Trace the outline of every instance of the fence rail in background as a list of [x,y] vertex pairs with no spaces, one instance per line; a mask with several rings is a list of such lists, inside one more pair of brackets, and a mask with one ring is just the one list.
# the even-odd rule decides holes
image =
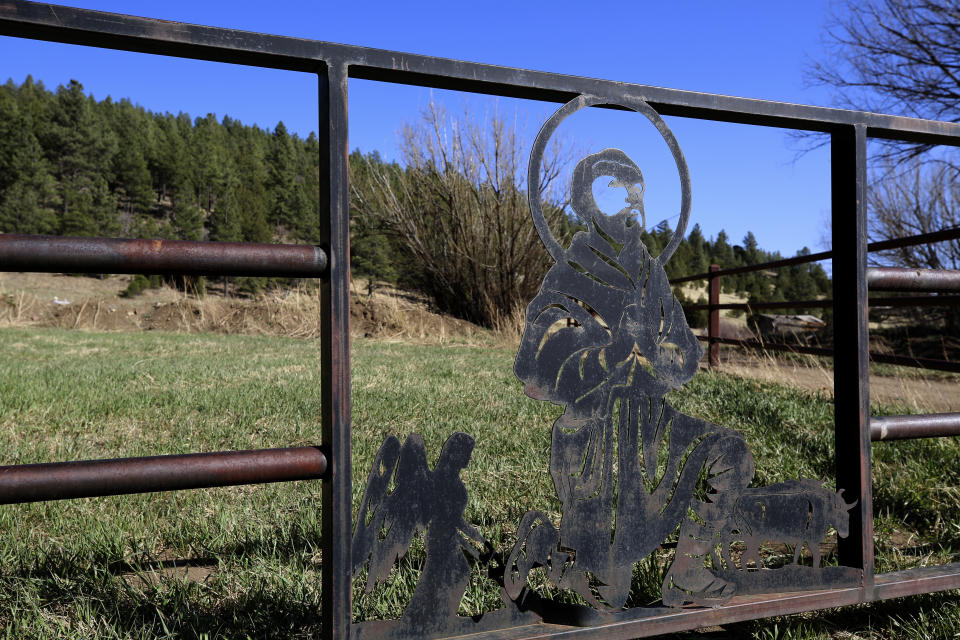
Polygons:
[[[834,308],[834,299],[800,300],[757,303],[720,303],[720,277],[830,259],[834,252],[827,251],[788,259],[726,269],[712,264],[709,272],[673,279],[672,284],[708,279],[709,300],[707,304],[686,305],[689,310],[706,310],[710,314],[706,334],[697,337],[708,344],[708,362],[711,367],[719,366],[719,344],[761,350],[833,357],[834,349],[814,346],[721,337],[719,312],[726,309],[747,311],[782,308]],[[924,292],[935,293],[960,291],[960,270],[941,270],[888,267],[873,267],[866,270],[866,284],[869,289],[887,292]],[[960,413],[874,417],[870,421],[871,439],[875,441],[960,435]],[[869,360],[876,363],[920,368],[960,374],[960,362],[887,353],[868,352]],[[932,295],[928,296],[876,297],[866,299],[868,307],[898,307],[957,306],[960,302],[960,295]],[[960,227],[931,233],[867,244],[868,251],[880,251],[960,238]]]
[[[93,239],[10,239],[0,254],[0,271],[25,269],[104,273],[121,269],[136,273],[182,271],[221,275],[319,276],[321,280],[322,451],[311,447],[294,449],[297,463],[281,462],[271,472],[248,470],[243,473],[323,475],[322,510],[322,586],[323,638],[346,640],[353,634],[351,541],[352,511],[350,430],[348,145],[347,140],[347,79],[353,78],[562,103],[582,95],[598,96],[613,103],[640,99],[662,115],[822,132],[830,135],[834,262],[835,461],[838,485],[859,502],[850,514],[850,536],[839,541],[838,564],[855,569],[863,579],[856,587],[798,593],[736,596],[723,606],[637,615],[629,610],[610,614],[603,623],[587,628],[541,622],[520,627],[491,629],[479,637],[512,638],[560,636],[626,638],[692,629],[696,627],[960,587],[960,564],[874,575],[870,444],[876,431],[884,441],[898,434],[934,435],[958,428],[954,415],[870,418],[867,330],[867,250],[893,249],[902,241],[866,244],[866,145],[868,137],[960,147],[960,124],[732,97],[480,64],[360,47],[171,22],[16,0],[0,1],[0,34],[66,43],[313,73],[318,81],[322,252],[312,247],[282,249],[250,245],[231,247],[163,242],[153,254],[148,241]],[[230,474],[213,464],[217,458],[173,457],[2,468],[11,499],[53,499],[55,486],[90,475],[89,491],[121,488],[113,479],[99,487],[97,477],[139,474],[142,489],[179,488],[161,471],[165,465],[194,469],[196,486]],[[710,353],[713,362],[719,347],[719,278],[725,275],[828,259],[832,251],[680,279],[674,283],[709,277],[711,290]],[[874,272],[874,287],[889,279],[927,286],[931,277]],[[237,462],[249,454],[260,461],[277,453],[235,452],[208,456],[226,456]],[[132,247],[135,257],[116,258],[123,246]],[[30,255],[30,247],[43,248],[44,255]],[[946,239],[929,233],[922,242]]]
[[[833,259],[833,250],[786,259],[725,269],[713,264],[708,272],[671,279],[672,285],[695,281],[708,280],[708,298],[707,304],[689,304],[686,309],[708,311],[707,336],[697,336],[708,343],[709,363],[711,367],[719,365],[719,352],[715,345],[726,344],[741,347],[793,352],[814,355],[833,356],[833,349],[726,338],[720,336],[720,310],[740,310],[749,312],[754,310],[786,308],[834,308],[834,299],[810,300],[794,300],[754,303],[720,303],[720,277]],[[884,292],[923,292],[936,293],[960,291],[960,270],[942,270],[889,267],[872,267],[866,269],[866,285],[870,290]],[[867,298],[867,307],[957,306],[960,302],[960,295],[934,295],[930,296],[878,297]],[[880,251],[960,238],[960,227],[936,232],[867,244],[867,251]],[[948,371],[960,371],[960,363],[943,360],[871,353],[870,358],[877,362]]]
[[[678,284],[686,282],[703,280],[711,278],[795,265],[828,260],[833,258],[834,254],[832,250],[814,253],[757,264],[724,269],[718,268],[708,272],[671,279],[671,284]],[[960,228],[954,228],[901,238],[867,243],[868,252],[874,252],[920,245],[949,240],[960,239]]]

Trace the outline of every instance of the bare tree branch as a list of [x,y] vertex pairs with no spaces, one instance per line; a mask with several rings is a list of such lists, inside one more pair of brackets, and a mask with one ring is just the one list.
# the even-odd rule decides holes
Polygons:
[[[368,216],[393,233],[427,276],[421,286],[443,310],[487,326],[507,326],[522,320],[523,306],[534,297],[550,262],[532,223],[526,198],[525,169],[526,153],[516,129],[495,113],[483,120],[474,119],[467,111],[461,118],[452,118],[438,105],[430,103],[417,123],[406,125],[401,132],[401,147],[405,168],[383,165],[352,182],[356,216]],[[541,169],[541,194],[545,213],[561,237],[569,224],[559,194],[566,195],[568,188],[560,183],[561,169],[567,164],[566,149],[561,142],[551,145]]]

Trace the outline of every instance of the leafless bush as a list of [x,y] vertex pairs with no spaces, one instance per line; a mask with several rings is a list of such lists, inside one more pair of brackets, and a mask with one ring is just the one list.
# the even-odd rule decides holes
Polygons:
[[[524,180],[526,155],[516,124],[494,114],[482,121],[465,114],[453,119],[439,106],[431,102],[418,122],[403,127],[401,147],[404,166],[380,164],[352,177],[353,216],[371,216],[397,237],[421,275],[418,285],[444,311],[485,326],[501,328],[515,321],[528,300],[534,297],[550,262],[530,219]],[[547,152],[541,172],[541,194],[545,212],[559,237],[569,232],[569,223],[563,209],[566,190],[558,179],[568,155],[559,141]]]

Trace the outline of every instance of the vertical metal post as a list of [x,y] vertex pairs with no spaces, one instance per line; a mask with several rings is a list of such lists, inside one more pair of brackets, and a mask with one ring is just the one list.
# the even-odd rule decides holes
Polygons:
[[328,260],[327,277],[322,280],[322,447],[329,463],[322,489],[322,636],[325,640],[349,640],[352,621],[351,531],[352,517],[351,490],[351,405],[349,309],[349,241],[347,103],[347,70],[345,64],[330,62],[319,74],[320,190],[320,219],[321,241],[327,251]]
[[831,135],[831,172],[834,326],[835,458],[838,488],[846,490],[844,497],[849,503],[855,496],[859,501],[850,513],[849,537],[838,541],[839,563],[844,566],[863,568],[865,597],[869,597],[873,587],[874,561],[869,386],[869,354],[867,312],[867,279],[866,126],[859,124],[836,129]]
[[[719,366],[719,343],[715,342],[715,338],[720,338],[720,311],[716,307],[720,301],[720,280],[718,276],[711,275],[708,280],[709,284],[709,299],[708,303],[710,307],[709,311],[708,332],[709,364],[711,368]],[[710,273],[720,270],[720,266],[716,264],[711,264],[709,268]]]

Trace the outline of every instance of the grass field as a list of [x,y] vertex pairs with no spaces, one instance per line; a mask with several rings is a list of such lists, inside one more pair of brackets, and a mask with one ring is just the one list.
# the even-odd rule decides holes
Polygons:
[[[0,628],[6,638],[309,637],[320,631],[320,483],[301,482],[0,507]],[[315,444],[319,441],[319,342],[276,337],[191,335],[153,332],[126,334],[16,328],[0,330],[0,440],[3,464]],[[358,340],[354,341],[354,508],[373,457],[386,434],[422,433],[432,462],[446,437],[458,429],[474,435],[478,444],[463,480],[471,493],[466,515],[499,549],[512,546],[514,528],[528,508],[558,515],[559,508],[548,472],[550,426],[560,409],[526,398],[512,372],[512,350],[458,346],[425,346]],[[874,444],[878,570],[885,571],[958,560],[960,556],[960,446],[950,439]],[[678,409],[742,431],[757,459],[757,485],[799,476],[832,478],[832,404],[821,396],[721,374],[701,373],[671,400]],[[835,611],[727,626],[719,638],[852,638],[951,637],[960,634],[960,607],[955,592]],[[411,590],[422,554],[412,550],[394,583],[367,596],[357,584],[357,612],[362,618],[397,615]],[[656,558],[638,568],[631,603],[656,602],[663,563]],[[500,596],[477,572],[461,608],[465,614],[496,606]],[[897,413],[902,407],[877,407],[875,411]]]

